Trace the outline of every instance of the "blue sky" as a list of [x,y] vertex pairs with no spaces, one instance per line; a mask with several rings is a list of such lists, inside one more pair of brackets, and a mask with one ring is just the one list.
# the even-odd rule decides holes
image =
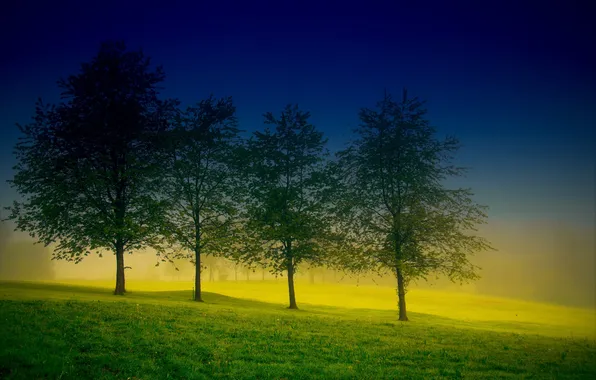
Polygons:
[[5,182],[12,177],[12,149],[19,133],[14,122],[26,123],[32,115],[37,96],[50,103],[60,99],[56,79],[73,73],[95,54],[102,40],[123,39],[131,49],[142,47],[155,63],[164,65],[167,76],[162,95],[176,97],[188,105],[213,93],[218,96],[234,96],[242,129],[251,131],[262,127],[262,113],[269,111],[278,113],[286,103],[295,103],[312,112],[312,122],[329,136],[331,150],[339,149],[349,140],[360,107],[372,107],[386,88],[397,96],[405,85],[410,93],[426,100],[430,119],[441,135],[454,133],[464,144],[457,161],[473,169],[461,183],[474,189],[478,201],[490,206],[490,216],[502,220],[543,220],[594,226],[595,218],[596,80],[593,68],[596,63],[590,52],[596,44],[594,23],[589,19],[595,8],[587,2],[561,1],[524,2],[400,1],[333,2],[329,1],[170,1],[166,2],[64,1],[49,2],[22,0],[0,7],[0,198],[0,205],[8,205],[16,195]]

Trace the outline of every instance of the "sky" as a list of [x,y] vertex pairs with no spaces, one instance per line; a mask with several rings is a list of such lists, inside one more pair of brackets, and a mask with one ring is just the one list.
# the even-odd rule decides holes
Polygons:
[[211,94],[235,97],[241,129],[252,131],[262,128],[263,112],[279,113],[286,103],[296,103],[312,113],[312,122],[327,135],[332,152],[345,146],[358,122],[357,113],[361,107],[373,107],[386,89],[398,97],[403,87],[427,102],[428,116],[440,136],[455,135],[463,144],[456,161],[472,169],[461,184],[474,190],[477,201],[490,206],[489,216],[500,222],[515,221],[565,223],[593,231],[595,222],[596,100],[596,59],[592,56],[596,33],[593,21],[596,6],[584,1],[341,1],[142,1],[42,1],[18,0],[0,7],[0,204],[7,205],[17,196],[5,182],[12,177],[13,148],[19,133],[14,123],[29,123],[38,96],[50,103],[59,101],[58,79],[78,72],[81,63],[91,60],[103,40],[123,39],[131,50],[141,48],[155,63],[163,65],[167,76],[162,96],[179,98],[183,104],[191,104]]
[[[329,139],[329,150],[343,149],[358,123],[358,109],[375,105],[386,89],[399,98],[402,88],[426,101],[429,119],[439,136],[454,135],[463,143],[456,163],[472,168],[467,177],[453,183],[473,189],[477,202],[489,205],[489,223],[480,230],[499,250],[479,257],[476,262],[484,268],[476,287],[482,292],[596,306],[595,254],[596,206],[596,59],[593,52],[596,41],[596,6],[588,1],[372,1],[143,1],[42,1],[18,0],[0,5],[0,206],[10,205],[17,195],[6,183],[13,175],[13,148],[20,133],[14,123],[29,123],[38,96],[50,104],[59,101],[58,79],[75,73],[96,54],[102,40],[123,39],[131,50],[142,48],[155,64],[163,65],[167,76],[162,96],[179,98],[186,105],[211,95],[233,97],[238,108],[239,126],[249,132],[263,128],[263,112],[279,113],[286,104],[295,103],[312,113],[312,121]],[[93,257],[80,264],[56,263],[63,276],[79,276],[97,272],[97,276],[113,276],[113,260]],[[128,263],[153,266],[152,261],[133,254]]]

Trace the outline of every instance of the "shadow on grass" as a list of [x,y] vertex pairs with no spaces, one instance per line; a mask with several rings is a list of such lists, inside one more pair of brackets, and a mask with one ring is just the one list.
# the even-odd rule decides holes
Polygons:
[[27,300],[63,300],[143,303],[174,307],[215,307],[224,309],[253,311],[308,317],[325,317],[367,321],[386,326],[402,326],[411,324],[448,327],[449,328],[487,330],[528,334],[534,335],[540,330],[541,324],[517,321],[466,321],[437,315],[409,312],[411,322],[404,323],[397,320],[397,310],[383,310],[364,308],[352,308],[303,303],[299,305],[300,309],[296,310],[288,309],[286,304],[265,302],[251,299],[233,297],[211,292],[203,292],[203,303],[193,301],[193,290],[142,291],[138,290],[128,292],[123,296],[114,296],[110,288],[67,284],[34,282],[0,281],[0,299]]
[[[287,311],[296,314],[309,314],[319,316],[351,316],[358,319],[363,318],[385,319],[397,316],[397,311],[362,308],[346,308],[306,303],[302,303],[297,310],[288,308],[285,304],[260,301],[252,299],[240,298],[209,292],[202,292],[204,303],[194,302],[192,290],[141,291],[137,290],[128,292],[123,296],[115,296],[109,288],[55,283],[22,282],[12,281],[0,281],[0,289],[12,290],[27,294],[28,298],[44,299],[53,298],[59,298],[63,299],[69,296],[75,295],[82,300],[121,301],[127,301],[132,302],[141,301],[165,304],[170,302],[189,305],[214,305],[222,307],[249,309],[267,311]],[[447,322],[449,318],[409,312],[409,314],[421,319],[443,319]]]
[[169,290],[167,291],[134,291],[125,293],[127,297],[152,300],[182,302],[189,302],[199,305],[203,304],[244,308],[257,309],[282,310],[286,307],[281,304],[265,302],[251,299],[240,298],[209,292],[201,292],[204,303],[198,302],[194,302],[193,297],[193,292],[190,290]]
[[48,292],[79,293],[89,295],[98,295],[103,296],[112,294],[112,291],[107,288],[88,286],[73,285],[56,283],[37,282],[21,281],[0,281],[0,289],[8,289],[37,291]]
[[174,302],[179,303],[202,305],[214,305],[228,307],[267,310],[290,310],[282,304],[271,303],[250,299],[238,298],[210,292],[202,292],[203,303],[194,302],[192,290],[143,291],[139,290],[128,291],[122,296],[113,295],[112,290],[104,287],[89,286],[55,283],[16,281],[0,281],[0,291],[17,293],[22,294],[26,293],[29,298],[45,299],[52,298],[64,298],[69,295],[75,295],[83,300],[118,301],[150,301],[160,303]]

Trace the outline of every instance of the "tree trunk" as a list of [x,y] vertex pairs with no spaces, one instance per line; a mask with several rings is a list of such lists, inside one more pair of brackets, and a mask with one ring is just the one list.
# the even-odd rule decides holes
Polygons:
[[195,251],[195,288],[194,301],[199,302],[203,302],[201,294],[201,259],[200,248],[196,246]]
[[265,270],[263,267],[262,272],[262,281],[266,280],[265,279]]
[[294,270],[295,272],[293,260],[291,254],[291,243],[288,243],[287,247],[286,247],[289,252],[287,252],[287,266],[288,278],[289,300],[290,302],[289,309],[298,309],[295,297],[294,280]]
[[114,293],[116,295],[122,295],[126,292],[125,289],[125,280],[124,257],[124,248],[122,242],[118,241],[116,244],[116,258],[117,262],[116,279],[116,285]]
[[408,321],[406,309],[405,292],[405,287],[404,278],[401,270],[398,266],[396,269],[398,299],[399,319],[401,321]]

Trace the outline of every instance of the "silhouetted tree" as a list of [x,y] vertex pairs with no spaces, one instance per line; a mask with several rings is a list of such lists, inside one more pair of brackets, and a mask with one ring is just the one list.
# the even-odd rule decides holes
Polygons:
[[202,302],[201,293],[201,255],[220,255],[231,246],[233,232],[232,223],[237,212],[238,171],[237,150],[239,143],[235,109],[231,98],[217,100],[213,96],[189,107],[178,116],[171,132],[169,158],[169,181],[166,189],[171,206],[167,212],[170,232],[176,244],[182,247],[182,251],[176,256],[190,258],[195,265],[195,301]]
[[445,179],[463,174],[465,170],[452,164],[453,156],[459,148],[459,141],[451,136],[441,141],[435,137],[435,129],[428,123],[423,103],[416,98],[408,98],[405,89],[401,102],[395,102],[387,93],[377,106],[377,110],[362,109],[359,115],[361,123],[357,131],[358,137],[348,149],[338,153],[340,174],[343,184],[340,210],[344,211],[342,228],[347,230],[343,258],[354,259],[351,269],[373,268],[382,271],[391,270],[397,280],[399,320],[407,321],[405,294],[409,280],[426,276],[430,273],[443,273],[453,280],[468,280],[477,278],[475,267],[468,259],[468,254],[491,248],[486,240],[474,235],[476,225],[485,222],[485,207],[473,203],[470,189],[447,189]]
[[102,44],[97,55],[88,63],[82,64],[80,72],[58,82],[64,101],[57,105],[47,106],[38,100],[34,121],[29,125],[18,125],[23,135],[15,148],[17,162],[14,179],[10,183],[25,199],[12,205],[9,218],[15,221],[18,228],[46,245],[57,242],[53,258],[79,262],[88,254],[105,249],[112,250],[116,257],[116,284],[114,293],[120,295],[125,292],[124,253],[159,243],[159,228],[163,223],[163,202],[158,200],[157,194],[160,189],[160,163],[162,159],[157,148],[167,127],[173,102],[159,100],[157,86],[165,77],[162,67],[151,70],[150,60],[140,52],[127,51],[123,42],[107,42]]
[[247,229],[259,243],[256,249],[248,250],[247,255],[262,261],[267,261],[274,274],[287,271],[289,292],[289,308],[297,309],[294,286],[294,275],[299,264],[304,261],[316,262],[322,259],[325,253],[322,247],[322,242],[331,227],[326,217],[326,206],[329,200],[325,162],[325,138],[308,120],[311,114],[299,110],[297,106],[288,105],[283,111],[279,119],[275,118],[272,113],[265,113],[265,124],[274,126],[273,131],[268,127],[262,132],[255,132],[248,144],[252,156],[249,183],[250,196],[246,205],[248,216]]

